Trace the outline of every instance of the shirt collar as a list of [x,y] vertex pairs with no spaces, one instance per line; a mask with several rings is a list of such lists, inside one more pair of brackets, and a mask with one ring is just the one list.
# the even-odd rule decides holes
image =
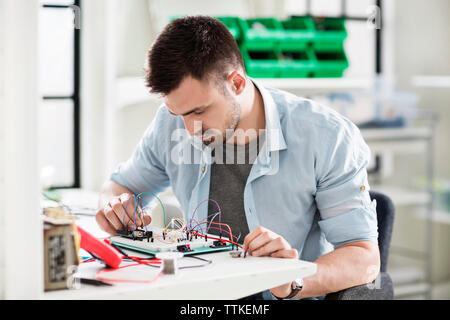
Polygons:
[[263,86],[253,79],[250,78],[261,94],[263,100],[265,113],[266,129],[266,140],[268,151],[277,151],[286,149],[287,147],[281,127],[279,114],[277,106],[272,96]]
[[[253,79],[249,77],[249,78],[257,88],[261,94],[264,105],[266,128],[266,135],[265,144],[267,147],[266,152],[278,151],[286,149],[287,147],[281,127],[279,113],[275,102],[272,96],[263,86]],[[189,136],[189,140],[192,145],[197,149],[203,151],[210,151],[213,149],[211,147],[204,145],[202,141],[197,137],[193,136]]]

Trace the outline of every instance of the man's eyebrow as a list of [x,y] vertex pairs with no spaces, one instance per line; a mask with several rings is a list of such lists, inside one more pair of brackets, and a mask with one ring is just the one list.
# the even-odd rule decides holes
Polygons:
[[[180,115],[182,116],[186,116],[192,113],[201,109],[205,109],[211,105],[202,105],[204,106],[200,106],[193,109],[189,111],[182,114]],[[168,108],[167,104],[166,103],[166,106],[170,114],[177,116],[179,115],[174,113]]]

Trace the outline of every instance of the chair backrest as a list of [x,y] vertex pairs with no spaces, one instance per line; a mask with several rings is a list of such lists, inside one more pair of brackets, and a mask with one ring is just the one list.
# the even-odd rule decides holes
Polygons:
[[372,200],[376,200],[377,204],[377,208],[378,234],[378,244],[380,252],[381,268],[380,267],[381,272],[386,272],[387,264],[388,262],[389,250],[392,234],[394,221],[395,209],[394,205],[392,201],[388,196],[378,192],[374,191],[370,191],[370,196]]

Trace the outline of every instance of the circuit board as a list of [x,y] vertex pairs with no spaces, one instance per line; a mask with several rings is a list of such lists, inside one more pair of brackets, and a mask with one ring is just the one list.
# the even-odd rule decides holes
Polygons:
[[181,230],[169,230],[161,228],[148,226],[145,230],[139,229],[134,232],[121,232],[119,236],[115,236],[110,239],[112,244],[120,247],[151,254],[155,254],[159,252],[175,251],[182,252],[186,255],[206,253],[221,251],[232,250],[233,246],[226,242],[227,238],[222,237],[222,240],[216,240],[218,236],[212,235],[203,235],[201,236],[197,233],[182,232]]

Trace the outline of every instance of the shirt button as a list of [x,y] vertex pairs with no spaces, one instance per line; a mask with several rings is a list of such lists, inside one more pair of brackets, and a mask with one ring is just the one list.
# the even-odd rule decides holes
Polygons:
[[203,165],[201,168],[202,173],[204,173],[206,169],[205,165],[204,167]]
[[364,185],[360,187],[361,192],[362,191],[365,191],[366,187]]

